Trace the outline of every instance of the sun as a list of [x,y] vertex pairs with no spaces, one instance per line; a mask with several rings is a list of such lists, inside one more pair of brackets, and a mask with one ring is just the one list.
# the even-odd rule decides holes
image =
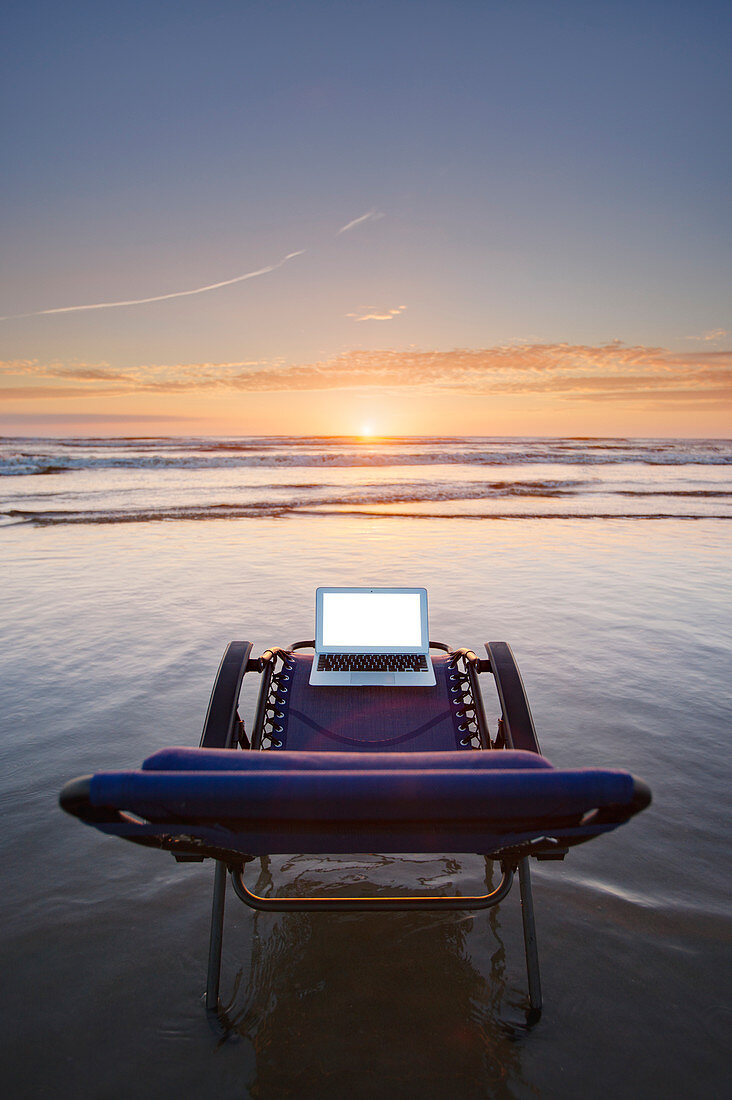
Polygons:
[[359,434],[361,438],[368,439],[373,438],[376,433],[374,426],[370,423],[365,423],[361,425]]

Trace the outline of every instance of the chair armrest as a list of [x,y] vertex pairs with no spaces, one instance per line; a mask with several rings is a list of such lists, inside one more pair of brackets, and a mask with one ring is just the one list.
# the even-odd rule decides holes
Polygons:
[[539,745],[523,683],[510,646],[506,642],[495,641],[485,643],[490,665],[490,669],[494,677],[502,711],[507,747],[540,753]]
[[252,648],[252,643],[247,641],[232,641],[227,647],[219,667],[211,696],[199,747],[212,748],[231,748],[235,745],[238,719],[237,710],[238,698],[243,677],[248,668],[249,658]]
[[86,823],[94,826],[103,831],[108,828],[118,832],[132,842],[142,846],[155,848],[159,850],[167,848],[165,839],[155,835],[146,835],[144,825],[137,819],[113,807],[101,806],[93,806],[91,800],[91,784],[94,777],[89,775],[78,777],[66,783],[59,796],[59,805],[64,811]]

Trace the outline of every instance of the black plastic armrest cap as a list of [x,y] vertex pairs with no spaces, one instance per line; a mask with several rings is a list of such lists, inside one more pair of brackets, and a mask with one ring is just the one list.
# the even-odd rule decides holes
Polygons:
[[84,809],[88,809],[90,805],[90,784],[92,776],[88,775],[76,778],[66,783],[59,796],[59,803],[62,809],[75,816],[79,816]]
[[633,813],[637,813],[648,807],[652,800],[652,796],[650,788],[644,781],[633,776],[633,796],[632,803]]

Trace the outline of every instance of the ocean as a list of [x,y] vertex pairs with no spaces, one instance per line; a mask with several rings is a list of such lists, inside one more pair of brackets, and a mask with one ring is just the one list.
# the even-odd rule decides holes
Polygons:
[[[729,734],[732,725],[731,442],[723,440],[549,439],[4,439],[0,440],[0,536],[3,558],[0,737],[2,981],[5,1011],[0,1068],[8,1096],[120,1097],[584,1097],[607,1091],[618,1097],[722,1096],[728,1089],[727,1049],[730,1026]],[[69,778],[94,771],[133,767],[164,745],[197,745],[219,659],[230,639],[249,638],[257,650],[313,636],[314,589],[319,584],[426,585],[430,595],[431,638],[480,651],[488,638],[509,641],[521,667],[543,752],[557,766],[619,767],[642,777],[653,788],[653,806],[618,831],[531,870],[545,1005],[542,1020],[529,1029],[518,889],[496,909],[482,914],[253,914],[228,891],[221,992],[236,1030],[223,1044],[210,1032],[203,1009],[213,866],[188,864],[99,835],[58,810],[58,791]],[[473,857],[304,857],[294,853],[261,871],[277,889],[327,890],[343,880],[361,892],[414,887],[467,892],[479,887],[482,863]],[[245,678],[241,710],[250,719],[256,690]],[[489,681],[483,689],[493,728],[498,709]]]

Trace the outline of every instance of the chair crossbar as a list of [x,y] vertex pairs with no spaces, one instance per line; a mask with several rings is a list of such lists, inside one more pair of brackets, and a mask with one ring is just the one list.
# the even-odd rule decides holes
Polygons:
[[243,878],[243,866],[231,869],[232,884],[236,894],[244,903],[257,910],[271,912],[390,912],[480,910],[496,905],[506,897],[510,890],[513,880],[513,869],[502,865],[502,877],[497,887],[487,894],[475,896],[429,896],[415,895],[388,897],[371,896],[363,897],[263,897],[254,893],[247,888]]

